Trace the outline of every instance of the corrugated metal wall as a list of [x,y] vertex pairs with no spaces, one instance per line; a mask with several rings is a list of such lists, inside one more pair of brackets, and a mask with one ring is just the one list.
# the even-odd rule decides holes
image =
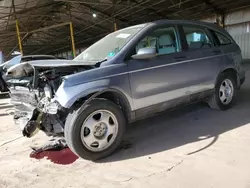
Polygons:
[[[240,47],[242,51],[243,59],[250,59],[250,8],[247,8],[240,10],[226,14],[225,17],[225,28],[231,35],[235,40]],[[216,17],[215,15],[211,15],[211,16],[202,20],[205,21],[215,23],[216,21]]]
[[250,59],[250,10],[249,8],[245,8],[247,9],[240,10],[229,14],[225,16],[225,22],[226,28],[228,31],[233,37],[237,43],[240,47],[242,51],[243,60],[244,59]]
[[234,36],[233,37],[236,42],[240,47],[242,51],[243,60],[244,59],[250,59],[250,33],[244,33],[246,34],[242,34]]

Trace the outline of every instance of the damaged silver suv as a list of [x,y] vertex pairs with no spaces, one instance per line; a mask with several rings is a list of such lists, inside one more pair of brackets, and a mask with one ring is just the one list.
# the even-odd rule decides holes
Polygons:
[[7,81],[11,94],[11,100],[15,107],[14,122],[19,125],[24,136],[31,137],[39,130],[43,131],[49,136],[63,136],[71,150],[82,158],[96,160],[110,155],[119,145],[123,138],[126,124],[181,105],[205,100],[212,108],[225,110],[231,107],[235,100],[237,90],[244,81],[245,73],[241,66],[242,58],[240,49],[233,39],[224,29],[212,24],[189,21],[176,21],[162,20],[126,28],[108,35],[90,47],[73,60],[45,60],[24,62],[8,70],[9,77]]

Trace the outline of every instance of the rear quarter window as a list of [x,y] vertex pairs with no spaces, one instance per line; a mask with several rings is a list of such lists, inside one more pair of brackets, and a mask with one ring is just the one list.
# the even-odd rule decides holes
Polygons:
[[232,43],[232,42],[229,38],[222,34],[218,32],[214,31],[212,31],[213,35],[214,36],[216,41],[217,41],[218,45],[221,45],[219,46],[224,45],[228,45]]

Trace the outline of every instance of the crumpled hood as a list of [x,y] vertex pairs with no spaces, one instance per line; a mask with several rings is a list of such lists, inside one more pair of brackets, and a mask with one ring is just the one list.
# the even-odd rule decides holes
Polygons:
[[92,65],[92,66],[96,63],[91,62],[87,62],[76,60],[62,60],[58,59],[60,60],[39,60],[26,62],[35,67],[58,67],[73,66],[84,65],[82,66],[86,65],[88,66]]
[[93,62],[90,63],[82,61],[72,60],[62,60],[58,59],[60,60],[40,60],[25,62],[17,64],[11,67],[7,70],[7,74],[10,74],[14,76],[19,76],[23,75],[24,71],[26,73],[32,72],[34,68],[44,67],[45,68],[53,67],[54,68],[58,67],[77,66],[92,66],[94,65]]

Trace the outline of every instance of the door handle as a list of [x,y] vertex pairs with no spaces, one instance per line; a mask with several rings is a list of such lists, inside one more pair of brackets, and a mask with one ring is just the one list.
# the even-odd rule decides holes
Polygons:
[[212,52],[216,55],[221,54],[223,52],[220,50],[215,50]]
[[178,56],[173,58],[177,61],[181,61],[187,59],[187,56]]
[[188,57],[185,56],[178,56],[173,58],[177,59],[183,59]]

